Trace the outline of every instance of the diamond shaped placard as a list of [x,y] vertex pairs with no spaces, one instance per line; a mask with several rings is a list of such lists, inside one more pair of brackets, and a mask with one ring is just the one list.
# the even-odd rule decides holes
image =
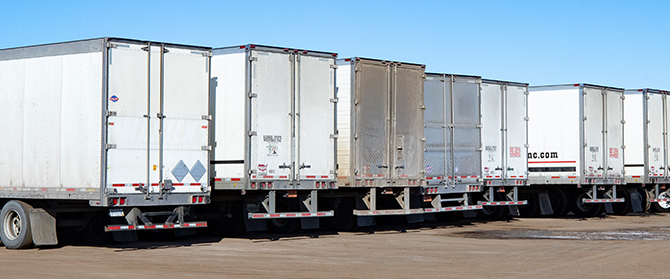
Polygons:
[[184,160],[180,160],[177,164],[173,169],[172,172],[173,176],[177,179],[178,182],[181,182],[184,178],[189,172],[189,169],[183,161]]
[[206,172],[207,171],[206,169],[200,161],[198,159],[191,169],[190,173],[196,182],[200,182],[199,181]]

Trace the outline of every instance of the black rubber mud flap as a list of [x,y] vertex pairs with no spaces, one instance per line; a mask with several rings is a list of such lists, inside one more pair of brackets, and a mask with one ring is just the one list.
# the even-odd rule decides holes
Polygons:
[[625,189],[629,192],[631,203],[631,207],[632,205],[633,212],[639,213],[644,211],[642,205],[642,198],[636,188],[631,188],[629,189]]
[[249,212],[259,212],[261,205],[257,202],[249,201],[245,200],[243,205],[243,216],[245,227],[247,232],[262,231],[267,231],[267,225],[265,219],[260,219],[256,220],[248,218]]
[[552,215],[555,213],[554,212],[552,208],[551,202],[549,198],[548,192],[546,190],[545,191],[541,191],[538,195],[540,208],[541,210],[541,215]]

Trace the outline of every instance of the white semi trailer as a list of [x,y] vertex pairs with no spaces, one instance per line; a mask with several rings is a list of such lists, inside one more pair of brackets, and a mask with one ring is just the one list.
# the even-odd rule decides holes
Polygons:
[[580,216],[595,216],[601,214],[604,209],[603,204],[610,204],[617,212],[627,200],[621,196],[620,186],[624,184],[624,146],[623,89],[586,84],[570,84],[549,86],[530,86],[528,101],[529,118],[528,135],[529,139],[528,158],[530,187],[526,188],[529,201],[529,216],[543,215],[564,215],[570,210]]
[[[622,193],[636,199],[640,198],[641,202],[633,202],[630,209],[634,211],[642,211],[651,205],[656,211],[665,212],[670,211],[670,198],[667,187],[669,182],[670,173],[667,167],[669,162],[668,134],[670,122],[668,120],[670,113],[668,106],[668,91],[653,89],[633,89],[625,91],[624,110],[624,117],[626,121],[626,127],[624,131],[625,153],[625,179],[628,190]],[[638,204],[642,204],[641,208]]]
[[337,135],[335,124],[337,98],[335,94],[335,74],[337,54],[324,52],[255,45],[247,45],[213,49],[212,62],[212,86],[211,94],[213,115],[211,130],[213,150],[211,154],[211,178],[213,185],[213,202],[208,211],[210,220],[216,220],[216,227],[225,234],[237,234],[245,224],[248,231],[269,229],[276,232],[292,232],[300,226],[307,228],[319,227],[318,217],[333,217],[333,210],[319,210],[319,193],[336,189],[336,164],[335,147]]
[[0,220],[0,237],[7,248],[23,248],[32,245],[52,245],[57,243],[56,227],[81,227],[85,236],[98,237],[106,231],[120,232],[125,231],[204,227],[207,222],[189,222],[189,205],[208,203],[210,190],[208,178],[209,144],[208,137],[209,115],[209,66],[210,48],[113,38],[87,40],[0,50],[0,123],[0,195],[3,207]]

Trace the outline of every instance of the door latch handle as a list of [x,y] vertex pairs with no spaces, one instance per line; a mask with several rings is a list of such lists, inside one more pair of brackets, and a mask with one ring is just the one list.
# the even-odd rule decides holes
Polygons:
[[284,164],[277,166],[281,169],[290,169],[291,167],[290,165],[286,165],[284,162]]
[[377,165],[378,168],[388,168],[388,166],[386,165]]
[[395,169],[403,169],[406,167],[403,165],[399,166],[396,166]]
[[512,171],[515,169],[511,167],[508,167],[507,169],[508,171]]
[[610,166],[608,166],[607,170],[612,170],[614,169]]
[[605,169],[601,166],[600,166],[596,169],[598,170],[602,170]]
[[302,163],[301,167],[300,165],[300,169],[309,168],[311,168],[311,165],[305,165],[305,163]]
[[497,167],[493,170],[498,171],[500,171],[504,169],[501,167]]

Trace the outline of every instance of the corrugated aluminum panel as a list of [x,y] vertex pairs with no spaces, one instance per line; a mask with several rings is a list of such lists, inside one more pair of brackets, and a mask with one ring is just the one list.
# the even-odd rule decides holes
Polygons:
[[[665,122],[664,119],[665,115],[664,111],[665,95],[661,94],[657,94],[649,92],[646,99],[646,108],[647,127],[646,131],[647,145],[646,152],[647,156],[646,165],[646,170],[650,177],[666,177],[665,168],[664,135],[665,131],[664,126]],[[626,157],[628,154],[626,151]]]
[[393,104],[394,108],[392,117],[393,127],[391,153],[393,157],[393,178],[398,179],[418,179],[423,178],[424,164],[424,140],[423,142],[424,132],[423,126],[424,118],[424,101],[423,92],[424,82],[423,78],[424,74],[424,69],[417,65],[402,64],[402,65],[395,64],[393,76]]
[[471,176],[481,177],[481,154],[479,149],[481,145],[480,130],[480,102],[479,89],[480,85],[475,79],[469,78],[454,77],[453,88],[452,92],[453,96],[453,122],[454,126],[453,130],[454,164],[454,175],[464,182],[466,176],[468,180],[475,180]]
[[390,159],[389,153],[391,146],[390,141],[390,98],[389,93],[390,81],[389,66],[379,61],[364,61],[356,62],[354,91],[356,147],[355,169],[363,176],[389,177]]
[[[426,151],[424,155],[424,160],[426,167],[426,177],[440,177],[451,176],[451,171],[450,144],[447,145],[446,137],[451,134],[444,119],[449,118],[450,123],[451,114],[445,112],[450,111],[445,108],[445,105],[450,107],[451,102],[451,98],[446,98],[448,93],[447,86],[450,86],[450,82],[444,80],[444,77],[440,75],[427,75],[424,86],[424,100],[426,104],[425,117],[424,119],[425,125],[424,131],[426,139]],[[449,168],[449,175],[446,174],[445,167]]]
[[606,154],[606,177],[618,179],[623,177],[624,166],[622,149],[624,144],[623,141],[623,91],[606,90],[606,120],[605,129],[607,153]]

